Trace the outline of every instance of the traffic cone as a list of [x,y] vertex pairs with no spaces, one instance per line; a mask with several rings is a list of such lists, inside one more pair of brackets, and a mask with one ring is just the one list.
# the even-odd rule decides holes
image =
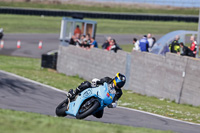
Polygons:
[[39,41],[38,48],[41,49],[42,49],[42,41]]
[[0,47],[3,48],[4,46],[4,42],[5,41],[1,40]]
[[21,48],[21,41],[19,39],[17,42],[17,48]]

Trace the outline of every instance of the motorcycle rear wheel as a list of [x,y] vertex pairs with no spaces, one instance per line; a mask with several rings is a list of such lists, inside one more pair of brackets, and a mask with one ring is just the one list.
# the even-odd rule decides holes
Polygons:
[[[77,119],[83,119],[92,114],[100,105],[98,101],[99,100],[93,99],[91,99],[89,100],[85,102],[83,103],[85,104],[82,104],[76,116]],[[90,103],[90,100],[92,100],[91,104],[87,105],[86,105],[89,101]],[[83,109],[83,107],[85,108],[87,109]]]
[[60,117],[65,117],[67,114],[64,112],[67,111],[68,99],[67,99],[65,100],[58,105],[55,112],[56,112],[56,115]]

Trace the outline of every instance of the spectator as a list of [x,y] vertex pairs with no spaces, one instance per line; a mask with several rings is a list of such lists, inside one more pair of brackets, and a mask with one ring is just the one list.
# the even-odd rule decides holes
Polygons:
[[81,35],[81,31],[79,27],[79,25],[77,25],[75,30],[74,31],[74,35],[78,34]]
[[87,34],[83,41],[83,46],[85,49],[89,49],[90,47],[91,40],[90,39],[90,34]]
[[182,42],[179,44],[182,50],[181,56],[182,55],[183,56],[187,56],[194,57],[195,55],[192,50],[185,46],[184,45]]
[[153,46],[153,41],[155,40],[152,39],[152,35],[149,33],[148,32],[147,39],[149,43],[149,49],[147,50],[151,51],[151,49]]
[[70,45],[76,45],[75,38],[75,36],[72,36],[69,42]]
[[114,51],[115,53],[119,50],[122,50],[116,42],[115,39],[111,39],[110,45],[108,46],[106,50],[110,51]]
[[178,42],[180,38],[178,35],[174,38],[176,39],[169,45],[169,48],[171,53],[176,53],[180,52],[180,49],[179,42]]
[[143,37],[139,42],[140,44],[139,45],[141,52],[148,52],[149,44],[148,39],[147,41],[147,36],[145,34]]
[[197,41],[196,43],[195,38],[196,37],[192,36],[190,38],[191,44],[190,49],[193,53],[195,58],[197,51]]
[[140,51],[139,42],[136,38],[133,38],[133,43],[134,45],[133,50]]
[[108,49],[106,48],[110,45],[111,39],[111,37],[108,37],[106,41],[107,42],[104,42],[103,46],[102,44],[102,49]]
[[97,48],[98,48],[98,44],[96,40],[95,40],[93,36],[91,39],[91,43],[92,41],[90,48],[94,48],[92,47]]
[[152,37],[153,41],[153,44],[151,48],[153,48],[153,47],[156,42],[156,38],[154,37]]
[[85,35],[81,35],[80,40],[77,40],[79,44],[80,47],[83,47],[83,43],[85,39],[86,36]]

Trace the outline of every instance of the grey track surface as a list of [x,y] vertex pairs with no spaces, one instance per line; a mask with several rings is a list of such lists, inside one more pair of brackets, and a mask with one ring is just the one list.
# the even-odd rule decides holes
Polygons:
[[[0,108],[17,110],[31,112],[41,113],[42,114],[55,116],[54,112],[57,105],[66,98],[65,94],[61,92],[56,91],[44,86],[13,76],[7,74],[3,72],[0,72]],[[120,108],[110,109],[106,108],[102,119],[97,119],[91,116],[85,119],[91,121],[98,121],[106,123],[112,123],[131,126],[138,127],[143,127],[162,130],[171,130],[175,132],[186,133],[199,133],[200,129],[200,126],[172,120],[143,113],[126,109]]]
[[[3,37],[4,43],[4,48],[2,49],[0,49],[0,54],[3,55],[20,56],[36,58],[41,58],[41,55],[46,53],[52,50],[57,50],[59,45],[59,34],[22,34],[19,33],[15,34],[5,34],[4,39]],[[119,45],[128,44],[132,44],[132,41],[133,37],[140,38],[142,37],[142,35],[128,34],[121,34],[123,35],[117,34],[97,34],[96,39],[99,45],[99,48],[101,48],[101,46],[105,41],[108,36],[110,36],[115,39]],[[43,45],[42,49],[38,49],[38,44],[40,40],[43,41]],[[21,41],[21,48],[19,49],[16,48],[18,39],[19,40]],[[161,37],[161,35],[156,35],[156,37],[157,39]]]

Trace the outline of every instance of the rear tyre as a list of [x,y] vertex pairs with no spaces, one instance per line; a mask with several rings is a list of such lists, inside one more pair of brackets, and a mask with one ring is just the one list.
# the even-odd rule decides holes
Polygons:
[[56,115],[60,117],[65,117],[67,114],[64,112],[67,111],[68,99],[67,99],[65,100],[58,105],[55,112],[56,112]]
[[93,98],[83,103],[80,108],[76,116],[77,119],[83,119],[90,115],[96,110],[97,110],[100,105],[98,101],[99,100],[97,100]]

